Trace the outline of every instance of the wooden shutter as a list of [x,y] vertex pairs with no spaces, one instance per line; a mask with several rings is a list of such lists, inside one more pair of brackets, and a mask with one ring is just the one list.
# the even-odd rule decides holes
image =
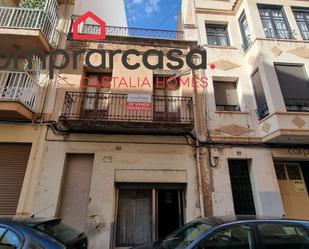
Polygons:
[[31,144],[4,143],[0,143],[0,215],[15,215],[22,187],[26,169],[30,153],[31,148]]

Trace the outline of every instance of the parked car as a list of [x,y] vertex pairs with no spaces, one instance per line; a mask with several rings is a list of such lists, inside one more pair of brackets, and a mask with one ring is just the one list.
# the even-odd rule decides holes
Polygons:
[[182,227],[163,239],[147,245],[136,247],[136,249],[309,249],[309,221],[305,221],[279,218],[264,218],[253,216],[238,216],[234,217],[212,217],[193,221]]
[[87,236],[83,233],[81,233],[74,229],[62,223],[60,219],[25,218],[9,217],[0,217],[0,249],[71,249],[87,249],[88,245]]

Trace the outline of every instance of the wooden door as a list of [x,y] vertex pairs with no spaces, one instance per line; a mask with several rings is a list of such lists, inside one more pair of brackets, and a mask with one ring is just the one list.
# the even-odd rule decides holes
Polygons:
[[277,177],[285,211],[287,217],[301,219],[309,219],[309,199],[308,192],[299,163],[287,162],[289,163],[276,163],[275,165],[276,173]]
[[59,211],[59,217],[62,218],[64,223],[71,226],[79,231],[84,232],[88,214],[88,206],[90,199],[90,190],[93,167],[93,162],[94,156],[92,155],[72,154],[67,157],[66,169],[64,173],[62,193],[61,201]]

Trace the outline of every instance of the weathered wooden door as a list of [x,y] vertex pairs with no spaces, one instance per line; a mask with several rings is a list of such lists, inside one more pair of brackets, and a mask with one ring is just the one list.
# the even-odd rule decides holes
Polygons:
[[275,163],[276,173],[285,210],[286,216],[293,218],[302,219],[309,219],[309,199],[308,192],[301,169],[300,164],[291,162],[284,163]]
[[89,198],[91,182],[93,167],[93,163],[94,155],[70,154],[67,158],[66,168],[64,173],[62,193],[60,206],[59,211],[59,217],[62,218],[64,223],[71,226],[80,231],[84,233],[88,214],[88,210]]

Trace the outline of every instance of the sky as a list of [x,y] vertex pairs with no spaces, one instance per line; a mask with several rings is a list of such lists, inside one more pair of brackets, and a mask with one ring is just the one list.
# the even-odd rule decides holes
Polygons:
[[180,11],[181,0],[124,0],[125,2],[128,24],[129,27],[145,28],[154,29],[172,30],[176,30],[176,23],[178,15]]

